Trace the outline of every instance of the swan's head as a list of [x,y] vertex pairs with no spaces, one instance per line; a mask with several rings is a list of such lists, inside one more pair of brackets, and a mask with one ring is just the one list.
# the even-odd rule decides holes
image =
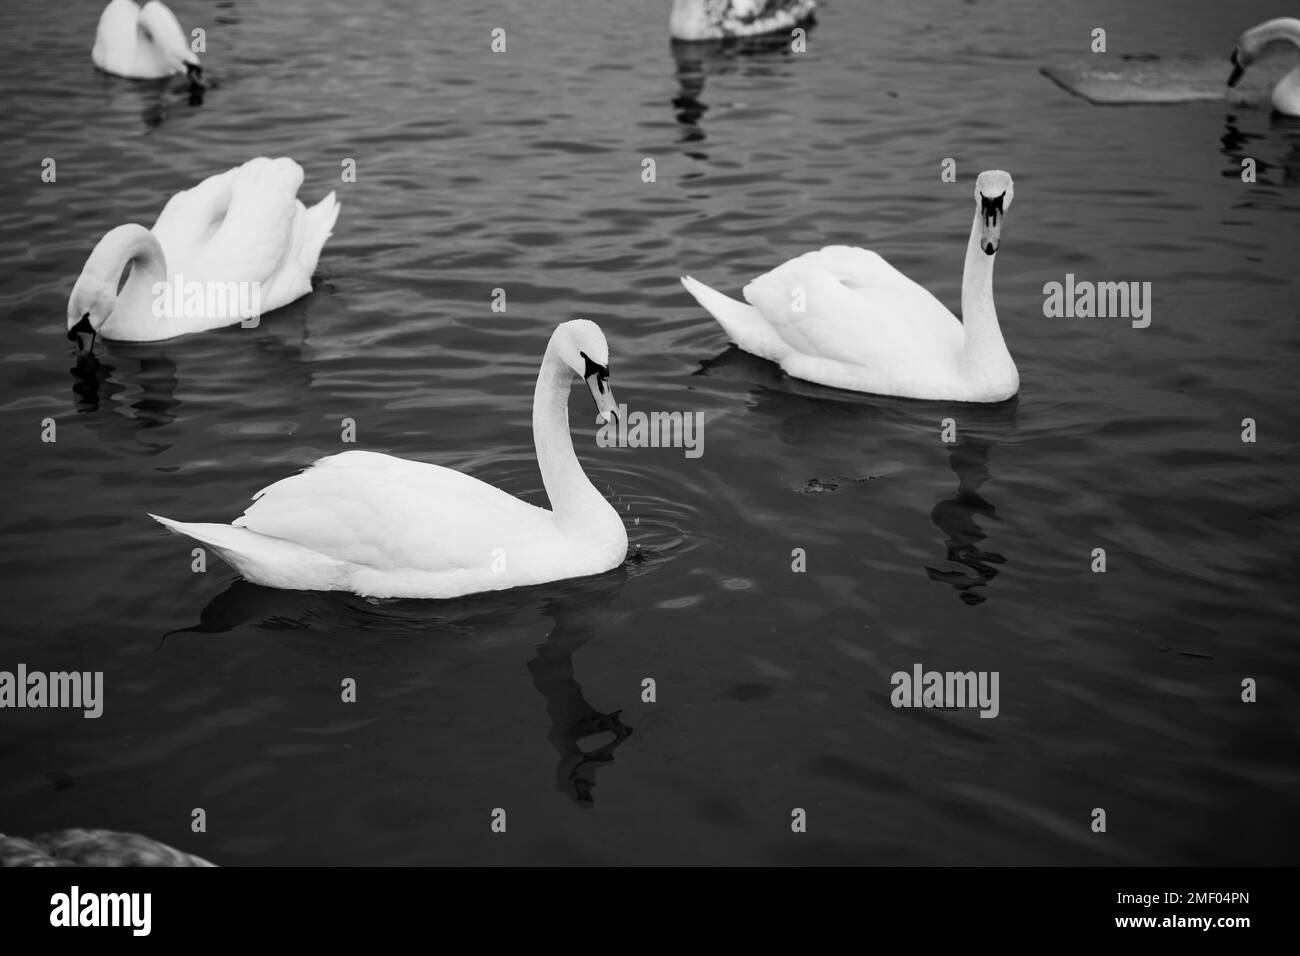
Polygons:
[[609,382],[609,349],[605,338],[599,327],[592,320],[576,319],[560,324],[552,337],[552,347],[557,349],[560,357],[572,370],[586,381],[598,411],[597,422],[604,425],[617,417],[617,408]]
[[998,251],[1003,220],[1013,201],[1014,185],[1010,174],[1000,170],[987,170],[979,174],[976,182],[975,195],[980,226],[979,246],[988,255],[993,255]]
[[1246,31],[1240,35],[1230,56],[1230,60],[1233,70],[1227,81],[1228,87],[1233,87],[1239,82],[1245,71],[1259,59],[1270,45],[1282,41],[1297,43],[1300,36],[1300,19],[1282,17],[1266,21]]
[[120,226],[104,235],[92,252],[75,283],[67,305],[67,338],[77,344],[78,355],[86,355],[91,351],[97,334],[115,307],[120,282],[124,269],[123,259],[117,250],[127,237],[126,226]]
[[1247,39],[1248,34],[1244,34],[1239,39],[1230,56],[1230,62],[1232,66],[1232,71],[1227,81],[1227,86],[1234,87],[1241,79],[1245,71],[1254,61],[1258,55],[1258,51],[1252,48]]
[[143,39],[148,42],[155,54],[172,74],[186,74],[192,83],[203,87],[202,69],[198,57],[190,48],[184,32],[172,11],[159,0],[150,0],[141,8],[137,21],[137,28]]
[[150,231],[137,224],[122,224],[108,231],[94,247],[74,285],[67,306],[68,339],[77,343],[79,354],[84,355],[91,350],[96,336],[117,306],[119,296],[131,277],[146,283],[154,272],[161,273],[165,259],[160,247]]

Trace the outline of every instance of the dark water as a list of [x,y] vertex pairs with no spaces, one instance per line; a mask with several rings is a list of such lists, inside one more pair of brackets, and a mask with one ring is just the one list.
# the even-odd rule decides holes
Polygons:
[[[212,88],[200,105],[170,87],[100,77],[88,61],[99,2],[0,6],[2,324],[3,582],[0,666],[105,671],[105,716],[93,721],[65,711],[0,711],[0,830],[17,834],[78,825],[142,831],[223,864],[591,862],[1294,863],[1297,845],[1296,368],[1300,123],[1224,103],[1102,109],[1070,96],[1038,73],[1040,64],[1085,53],[1091,28],[1106,27],[1112,52],[1224,54],[1239,31],[1277,12],[1266,2],[917,2],[829,4],[804,53],[671,50],[665,3],[175,3],[183,24],[206,26]],[[625,514],[636,560],[601,578],[447,603],[391,602],[257,589],[218,564],[191,574],[189,546],[145,518],[231,519],[258,488],[341,446],[339,419],[355,418],[362,447],[454,466],[540,503],[529,423],[533,376],[551,328],[576,314],[599,321],[611,342],[615,393],[632,408],[704,412],[705,452],[596,448],[586,395],[574,398],[575,441],[588,472]],[[880,399],[803,385],[736,351],[676,282],[684,270],[732,294],[752,276],[806,249],[838,242],[874,247],[956,309],[974,174],[988,166],[1009,169],[1018,182],[995,277],[1001,322],[1023,380],[1019,400],[992,409]],[[151,223],[169,194],[257,154],[295,156],[305,168],[304,199],[338,188],[343,210],[310,295],[262,323],[156,345],[99,344],[99,369],[75,373],[63,321],[67,293],[97,236],[123,221]],[[889,675],[917,664],[1000,672],[1001,716],[891,708]],[[1042,317],[1042,286],[1067,274],[1153,283],[1153,323]],[[1259,703],[1240,702],[1242,678],[1259,681]],[[943,158],[957,159],[958,184],[939,183]],[[940,442],[942,418],[956,418],[960,442]],[[1108,810],[1108,833],[1089,831],[1092,808]],[[40,183],[42,158],[57,159],[58,183]],[[487,48],[495,26],[507,28],[507,54]],[[808,833],[790,833],[793,807],[808,811]],[[494,807],[508,811],[506,836],[488,829]],[[1258,183],[1240,182],[1242,158],[1257,159]],[[207,810],[208,833],[190,833],[192,808]],[[1108,573],[1089,572],[1094,547],[1108,551]],[[1259,442],[1240,441],[1242,418],[1257,419]],[[489,311],[495,287],[508,289],[508,313]],[[338,181],[343,158],[357,160],[357,183]],[[658,182],[641,183],[642,158],[656,158]],[[339,702],[346,677],[358,681],[358,703]],[[657,680],[658,703],[641,702],[642,679]],[[808,573],[791,573],[793,548],[806,549]],[[57,422],[57,443],[39,441],[43,418]]]

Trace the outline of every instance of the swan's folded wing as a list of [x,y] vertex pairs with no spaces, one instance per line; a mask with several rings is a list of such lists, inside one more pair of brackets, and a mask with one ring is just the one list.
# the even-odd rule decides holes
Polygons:
[[920,358],[929,361],[937,354],[960,351],[962,340],[961,323],[928,291],[894,269],[874,252],[840,246],[802,255],[753,280],[744,290],[744,298],[759,311],[778,335],[799,354],[876,368]]
[[232,198],[235,181],[241,167],[237,167],[207,178],[193,187],[176,193],[167,202],[151,230],[163,248],[170,267],[175,268],[193,259],[197,251],[213,237],[225,220]]
[[198,252],[202,264],[193,267],[205,279],[218,282],[240,281],[269,283],[292,253],[301,205],[295,197],[303,179],[303,169],[292,159],[259,157],[236,169],[223,221]]
[[337,560],[381,570],[410,569],[432,571],[489,566],[494,548],[506,547],[521,536],[551,528],[549,513],[465,474],[433,465],[370,452],[352,451],[319,460],[302,473],[277,482],[258,493],[253,504],[233,524],[263,534],[293,542]]

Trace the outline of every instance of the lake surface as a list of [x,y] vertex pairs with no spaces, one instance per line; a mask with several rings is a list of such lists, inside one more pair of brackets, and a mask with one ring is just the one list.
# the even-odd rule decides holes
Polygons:
[[[0,668],[103,670],[106,712],[0,710],[0,831],[19,835],[78,825],[140,831],[223,864],[635,863],[1292,864],[1300,845],[1296,619],[1299,123],[1244,104],[1096,107],[1057,88],[1038,67],[1087,54],[1092,28],[1105,27],[1111,53],[1218,55],[1275,8],[1264,2],[939,2],[828,4],[804,52],[673,49],[667,36],[668,3],[175,2],[181,23],[207,29],[207,96],[98,75],[88,57],[100,3],[11,0],[0,7],[0,166],[2,546]],[[572,432],[586,471],[626,518],[632,553],[625,569],[592,579],[450,602],[383,601],[249,586],[215,558],[193,574],[189,545],[145,517],[229,521],[258,489],[322,456],[354,446],[453,466],[544,505],[529,429],[533,380],[551,329],[575,315],[597,320],[610,340],[614,394],[632,409],[704,413],[705,450],[597,448],[590,399],[575,382]],[[994,279],[1000,319],[1023,383],[1017,400],[991,408],[885,399],[803,384],[736,350],[677,282],[685,271],[726,293],[799,252],[838,242],[874,248],[957,310],[975,174],[1003,167],[1017,179]],[[293,155],[305,168],[304,201],[337,189],[343,209],[310,295],[261,322],[150,346],[97,342],[98,367],[78,369],[64,333],[67,295],[96,239],[120,222],[152,223],[170,194],[256,155]],[[891,707],[891,673],[924,668],[1000,673],[1000,715]],[[1152,283],[1152,321],[1043,317],[1043,285],[1077,278]],[[342,418],[357,421],[357,445],[340,444]],[[492,28],[507,30],[507,53],[489,52]],[[1242,679],[1258,681],[1258,703],[1242,703]],[[43,158],[57,160],[57,183],[40,182]],[[490,832],[493,809],[507,810],[507,834]],[[207,833],[190,832],[192,809],[207,811]],[[943,159],[955,158],[958,183],[940,182]],[[491,311],[492,289],[507,289],[507,313]],[[793,808],[807,811],[807,833],[791,833]],[[1107,810],[1107,833],[1091,832],[1093,808]],[[1240,181],[1245,157],[1257,160],[1257,183]],[[356,159],[356,183],[339,181],[343,159]],[[344,678],[357,681],[357,702],[339,700]],[[955,419],[958,442],[941,441],[942,419]]]

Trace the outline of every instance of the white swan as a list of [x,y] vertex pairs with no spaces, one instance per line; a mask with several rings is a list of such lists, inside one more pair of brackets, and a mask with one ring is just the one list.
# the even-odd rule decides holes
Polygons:
[[789,375],[838,388],[908,398],[997,403],[1015,395],[1019,386],[1018,372],[1003,340],[993,301],[992,275],[1003,219],[1013,200],[1013,179],[1004,171],[984,171],[976,179],[976,211],[967,249],[962,288],[963,322],[959,320],[928,291],[899,272],[873,251],[835,245],[797,257],[754,280],[742,290],[748,306],[732,299],[687,276],[681,281],[696,300],[718,320],[732,342],[746,351],[779,364]]
[[587,479],[573,449],[566,404],[573,373],[585,378],[603,423],[617,413],[608,381],[608,344],[597,324],[583,319],[560,324],[551,336],[538,376],[533,403],[533,435],[539,466],[552,511],[533,506],[473,477],[440,466],[369,452],[351,451],[320,459],[300,474],[279,481],[258,493],[253,504],[231,524],[188,524],[150,515],[169,529],[207,544],[248,581],[285,589],[347,591],[370,597],[444,598],[598,574],[619,566],[626,558],[627,534],[619,515]]
[[0,835],[0,867],[41,867],[74,865],[103,867],[128,866],[213,867],[213,863],[139,834],[98,829],[71,829],[42,833],[30,839]]
[[[123,341],[155,341],[229,325],[279,308],[311,292],[311,275],[338,216],[339,206],[332,192],[309,210],[295,197],[304,177],[301,167],[290,158],[257,158],[176,194],[167,203],[151,231],[133,223],[111,229],[94,248],[74,286],[67,309],[68,335],[84,353],[90,349],[96,334]],[[124,285],[120,282],[128,265],[131,269]]]
[[151,0],[141,7],[132,0],[111,0],[102,13],[98,25],[92,55],[94,65],[105,72],[129,78],[150,79],[185,73],[195,82],[201,82],[201,66],[197,56],[190,48],[183,30],[171,10],[159,0]]
[[[1300,49],[1300,19],[1290,18],[1276,18],[1260,24],[1241,34],[1231,55],[1233,70],[1227,82],[1229,87],[1235,86],[1247,68],[1255,62],[1269,45],[1278,42],[1288,42]],[[1278,112],[1291,116],[1300,116],[1300,63],[1277,83],[1272,92],[1271,99],[1273,106]]]
[[755,36],[789,30],[808,20],[817,8],[816,0],[675,0],[670,16],[670,32],[673,39],[688,41],[710,40]]

